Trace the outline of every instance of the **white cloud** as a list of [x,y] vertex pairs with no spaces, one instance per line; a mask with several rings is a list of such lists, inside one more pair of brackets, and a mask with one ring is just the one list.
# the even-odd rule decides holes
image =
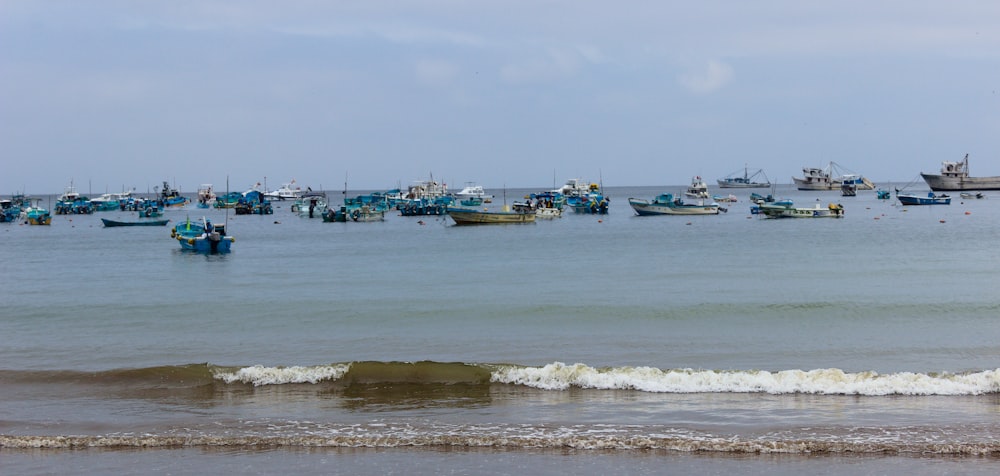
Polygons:
[[701,94],[705,94],[713,92],[723,87],[730,82],[733,76],[733,70],[731,66],[716,60],[710,60],[705,64],[704,68],[696,72],[691,72],[683,74],[678,77],[678,82],[690,91]]

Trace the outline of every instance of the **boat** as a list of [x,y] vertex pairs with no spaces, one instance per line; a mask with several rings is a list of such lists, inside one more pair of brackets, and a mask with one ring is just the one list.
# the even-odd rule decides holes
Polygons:
[[844,180],[841,185],[841,192],[842,196],[848,197],[857,196],[857,186],[856,182],[849,180]]
[[750,196],[750,201],[756,204],[760,204],[774,202],[775,200],[774,196],[771,194],[764,196],[759,194],[753,191]]
[[49,210],[41,206],[41,198],[28,198],[29,206],[23,210],[24,212],[26,220],[29,225],[50,225],[52,218],[51,214]]
[[240,201],[244,199],[244,195],[239,192],[229,192],[217,197],[213,205],[213,207],[217,209],[224,208],[235,208]]
[[985,199],[986,195],[982,192],[974,192],[976,193],[968,192],[961,192],[960,194],[961,198],[966,199]]
[[124,205],[132,198],[132,191],[126,191],[119,193],[106,193],[97,198],[91,199],[91,203],[93,206],[95,211],[109,211],[122,210]]
[[929,174],[919,173],[932,191],[957,191],[980,190],[1000,190],[1000,176],[976,177],[970,177],[968,163],[969,154],[966,154],[962,161],[958,162],[946,161],[942,162],[941,174]]
[[708,199],[709,195],[707,189],[707,185],[700,176],[696,176],[691,179],[691,184],[685,192],[684,195],[690,198]]
[[264,196],[271,199],[286,200],[295,200],[300,198],[302,193],[301,187],[295,186],[296,181],[293,179],[288,183],[284,183],[276,190],[268,192],[264,192]]
[[572,178],[567,180],[563,186],[555,189],[550,190],[550,193],[557,193],[566,196],[576,196],[583,195],[589,192],[592,184],[588,184],[580,179],[576,178]]
[[886,200],[891,199],[891,195],[889,191],[881,189],[878,189],[876,192],[877,199],[882,200]]
[[[771,183],[764,173],[762,169],[754,169],[753,174],[746,166],[741,176],[738,171],[732,173],[721,179],[717,179],[717,183],[720,188],[767,188],[771,187]],[[759,177],[763,177],[764,182],[761,182]]]
[[535,213],[537,218],[549,219],[560,218],[562,215],[562,202],[561,197],[558,193],[545,192],[535,194],[531,194],[525,197],[525,202],[514,202],[512,207],[515,211],[525,213]]
[[183,250],[214,253],[228,253],[235,238],[226,234],[225,225],[213,225],[211,221],[203,217],[201,223],[193,222],[189,218],[184,222],[176,224],[171,233],[171,237],[177,240]]
[[250,190],[243,193],[233,208],[236,215],[266,215],[273,214],[273,208],[270,201],[260,192],[256,190]]
[[795,207],[791,200],[781,200],[771,203],[767,203],[756,205],[757,212],[751,211],[755,214],[761,214],[768,218],[820,218],[825,217],[840,218],[844,216],[844,210],[842,205],[830,203],[824,208],[820,203],[816,203],[813,207]]
[[113,220],[102,218],[101,219],[105,227],[116,227],[139,226],[165,226],[169,221],[169,219],[155,220],[124,221]]
[[728,196],[714,195],[712,196],[712,200],[716,202],[730,203],[734,203],[738,201],[738,197],[733,194],[729,194]]
[[459,192],[455,193],[455,197],[460,200],[478,200],[482,203],[490,203],[494,195],[487,195],[483,187],[472,182],[467,182],[465,187]]
[[364,205],[347,211],[346,206],[344,209],[344,221],[350,220],[356,222],[369,222],[384,221],[384,217],[385,211],[380,209],[376,209],[368,205]]
[[89,198],[83,196],[77,192],[71,180],[70,185],[66,188],[63,194],[58,198],[53,211],[58,215],[75,214],[90,214],[94,212],[94,207],[91,203]]
[[200,184],[197,194],[198,199],[197,208],[211,208],[217,197],[213,189],[213,184]]
[[328,209],[327,195],[323,192],[318,192],[308,191],[300,196],[292,206],[291,210],[303,217],[312,218],[319,218]]
[[510,211],[506,205],[503,210],[499,211],[478,210],[461,208],[448,209],[447,213],[457,225],[496,224],[534,223],[537,215],[533,212]]
[[803,177],[791,177],[798,190],[835,190],[840,189],[844,181],[848,181],[856,184],[857,190],[872,190],[876,187],[870,180],[858,174],[849,173],[845,174],[840,172],[841,166],[836,163],[831,161],[826,168],[803,167]]
[[927,196],[922,196],[914,194],[904,193],[900,193],[900,189],[896,189],[896,194],[897,198],[902,205],[950,205],[951,197],[945,194],[938,195],[933,192],[928,192]]
[[[159,201],[163,207],[181,207],[187,204],[191,200],[180,195],[180,190],[171,187],[168,181],[163,181],[159,193]],[[153,187],[155,192],[157,187]]]
[[666,193],[655,197],[651,202],[644,199],[629,198],[628,202],[638,216],[666,215],[716,215],[720,213],[721,207],[716,203],[705,204],[703,200],[699,200],[699,203],[686,203],[679,197],[674,197],[672,194]]
[[0,223],[6,222],[11,223],[20,221],[22,213],[23,212],[20,204],[15,204],[15,201],[11,199],[0,200]]

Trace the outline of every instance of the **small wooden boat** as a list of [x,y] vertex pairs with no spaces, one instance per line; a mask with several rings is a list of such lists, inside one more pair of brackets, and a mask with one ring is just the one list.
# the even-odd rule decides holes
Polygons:
[[788,200],[783,200],[772,203],[767,203],[756,205],[757,212],[752,210],[752,214],[761,214],[768,218],[821,218],[825,217],[836,218],[842,218],[844,215],[844,209],[842,205],[832,203],[824,207],[818,203],[813,207],[795,207],[792,201]]
[[961,198],[966,199],[985,199],[986,197],[983,192],[961,192],[960,194]]
[[459,208],[457,209],[450,209],[446,212],[454,221],[456,225],[495,224],[528,223],[534,223],[537,215],[533,212],[505,211],[493,211],[466,209]]
[[902,205],[950,205],[951,197],[945,194],[938,195],[933,192],[929,192],[926,196],[922,196],[911,194],[900,193],[897,188],[897,198]]
[[102,218],[102,221],[105,227],[115,227],[138,226],[165,226],[169,221],[169,219],[157,220],[122,221],[113,220]]
[[225,225],[213,225],[212,222],[203,217],[201,223],[193,222],[189,219],[176,225],[171,232],[171,238],[176,239],[183,250],[213,253],[224,253],[230,251],[231,244],[235,241],[234,237],[226,235]]

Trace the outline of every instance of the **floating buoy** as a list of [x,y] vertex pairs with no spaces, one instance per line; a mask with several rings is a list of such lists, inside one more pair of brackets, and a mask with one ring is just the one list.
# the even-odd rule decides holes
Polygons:
[[417,223],[420,225],[425,225],[425,222],[423,220],[419,220]]
[[967,211],[966,210],[965,215],[971,215],[971,212]]
[[281,222],[276,220],[275,222],[274,220],[274,224],[281,224]]
[[603,223],[603,220],[599,219],[598,222],[599,223]]
[[945,220],[941,219],[943,220],[939,220],[940,223],[945,223]]
[[877,216],[873,218],[875,219],[873,220],[878,220],[881,218]]
[[692,225],[692,222],[687,222],[686,225]]

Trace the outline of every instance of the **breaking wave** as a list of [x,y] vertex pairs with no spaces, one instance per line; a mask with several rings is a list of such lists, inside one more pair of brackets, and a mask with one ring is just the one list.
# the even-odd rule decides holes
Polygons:
[[888,395],[937,395],[948,396],[993,394],[1000,393],[1000,369],[954,373],[899,372],[882,374],[873,371],[847,372],[840,369],[788,370],[777,371],[747,370],[660,369],[652,367],[594,367],[579,363],[567,364],[557,362],[542,366],[525,366],[505,364],[478,364],[435,362],[382,362],[364,361],[311,366],[270,367],[259,365],[244,367],[225,367],[208,364],[195,364],[94,372],[72,371],[0,371],[0,383],[43,384],[124,385],[130,388],[186,388],[224,384],[262,386],[299,384],[366,385],[422,384],[429,385],[485,385],[494,384],[524,386],[544,390],[561,391],[573,388],[603,390],[629,390],[658,393],[749,393],[883,396]]

